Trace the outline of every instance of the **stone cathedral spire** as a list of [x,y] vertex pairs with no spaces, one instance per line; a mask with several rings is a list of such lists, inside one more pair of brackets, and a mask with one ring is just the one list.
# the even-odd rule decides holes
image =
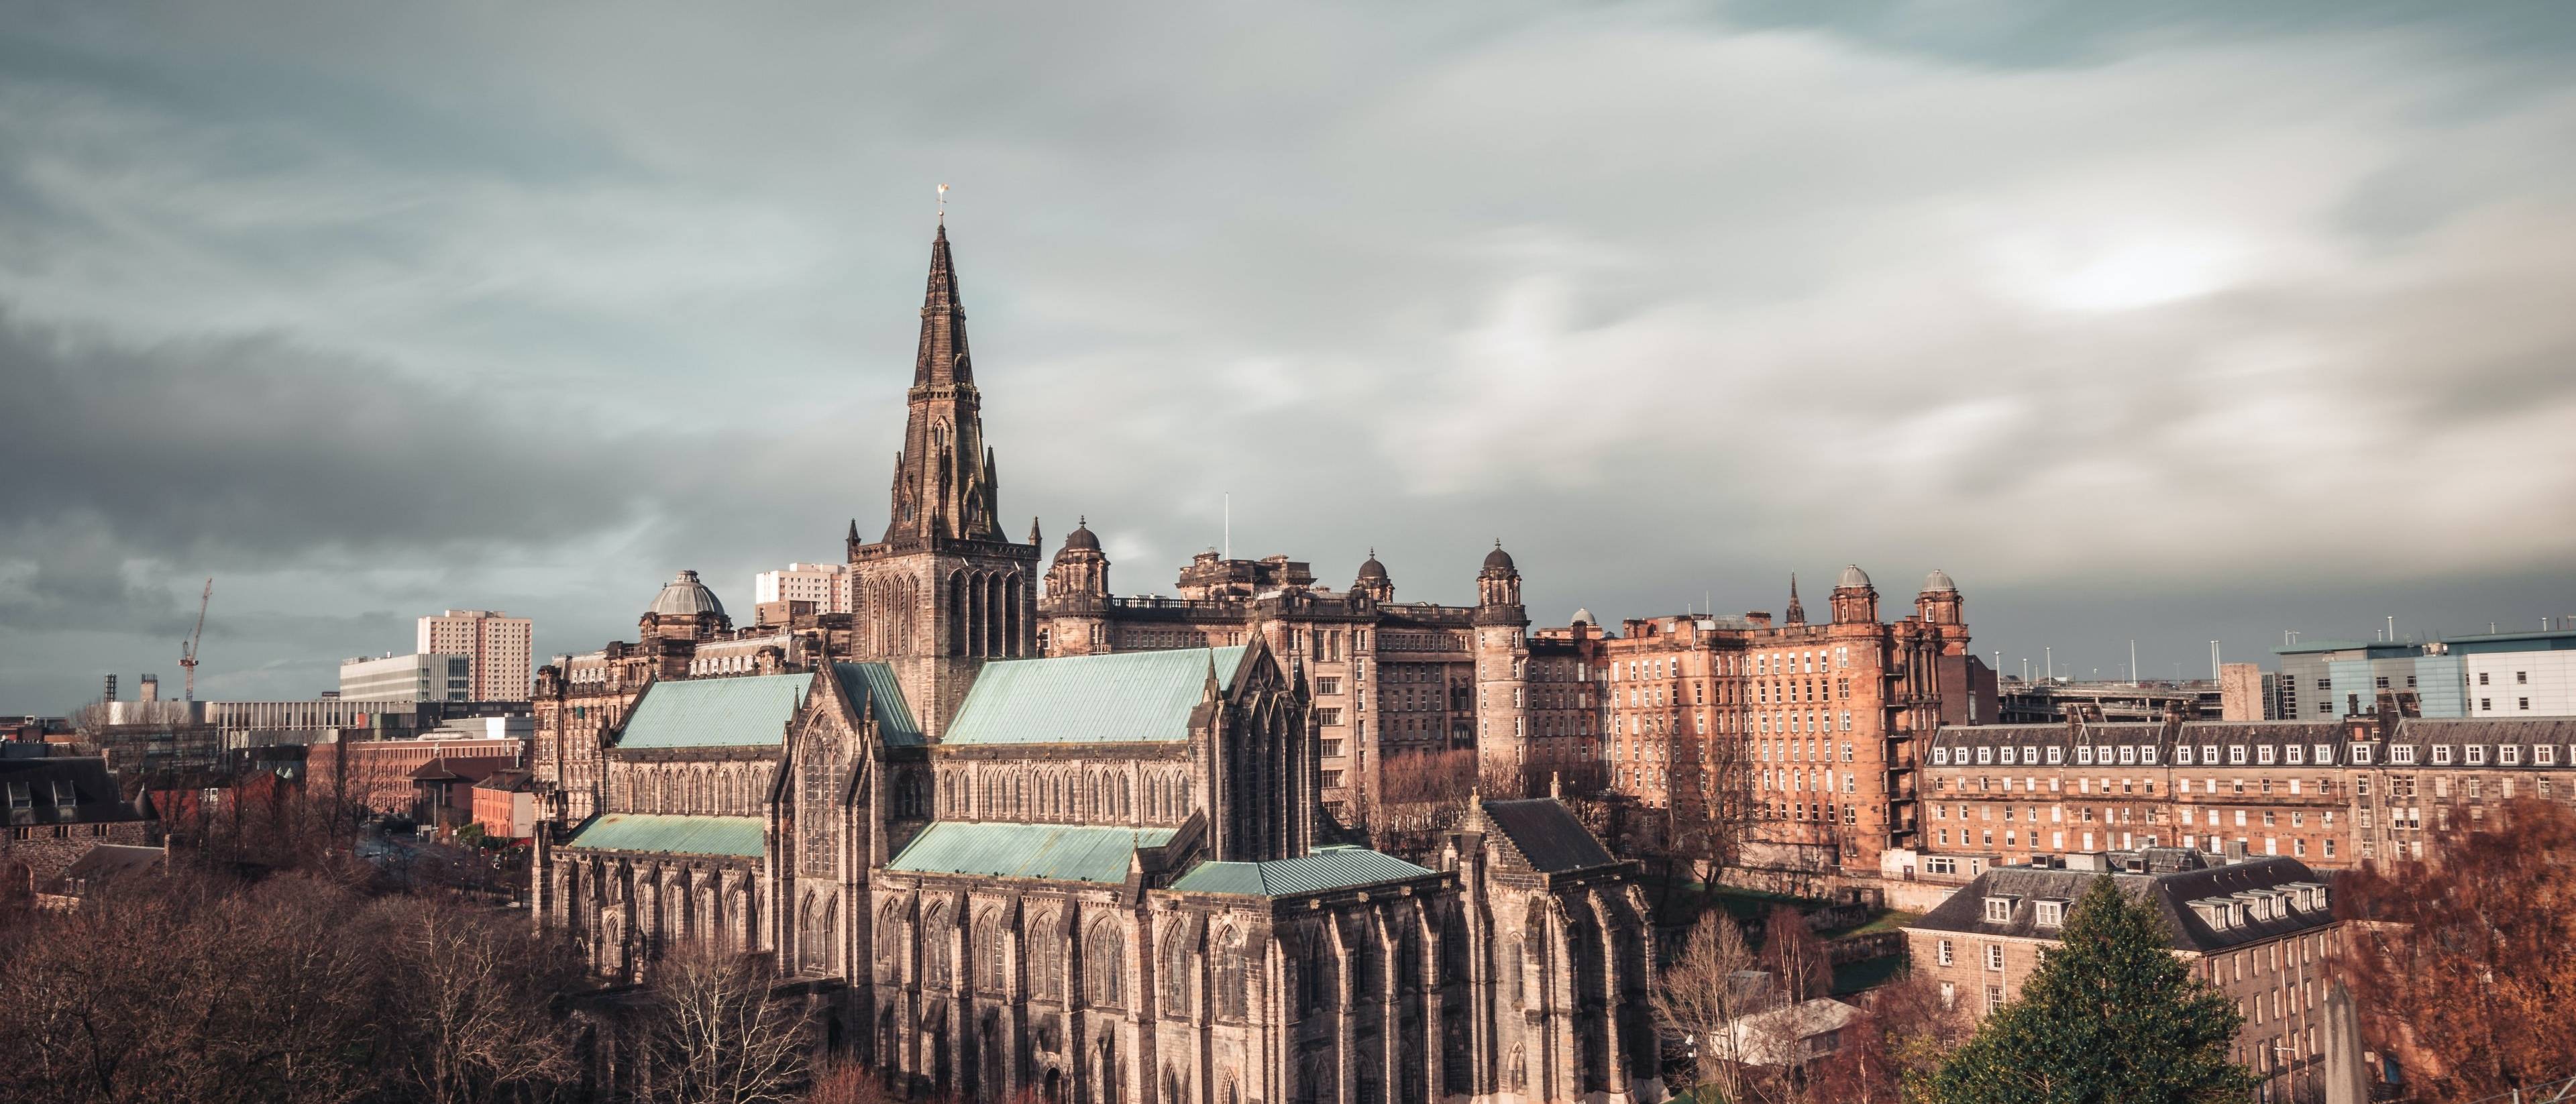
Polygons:
[[885,542],[935,543],[952,540],[1004,540],[997,522],[997,476],[994,457],[981,436],[980,409],[954,264],[943,222],[935,235],[923,306],[914,380],[908,394],[909,413],[903,450],[897,457]]
[[1788,604],[1784,616],[1784,623],[1790,625],[1801,625],[1806,623],[1806,616],[1798,594],[1796,577],[1793,571],[1790,576]]

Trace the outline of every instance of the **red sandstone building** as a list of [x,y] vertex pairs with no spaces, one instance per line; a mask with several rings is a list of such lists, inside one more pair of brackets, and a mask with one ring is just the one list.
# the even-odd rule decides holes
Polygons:
[[1914,848],[1920,827],[1915,809],[1922,744],[1941,723],[1992,716],[1996,706],[1994,674],[1969,652],[1961,595],[1945,573],[1933,571],[1916,599],[1914,615],[1889,624],[1878,621],[1878,594],[1865,572],[1849,566],[1831,594],[1831,621],[1809,624],[1793,584],[1787,615],[1777,626],[1766,612],[1737,617],[1684,616],[1626,621],[1622,635],[1598,641],[1605,719],[1602,737],[1608,786],[1651,807],[1692,811],[1729,786],[1742,788],[1758,813],[1756,840],[1803,853],[1806,866],[1875,872],[1884,853]]

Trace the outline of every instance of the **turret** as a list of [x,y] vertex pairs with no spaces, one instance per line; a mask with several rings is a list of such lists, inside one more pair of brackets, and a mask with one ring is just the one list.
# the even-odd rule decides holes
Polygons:
[[1835,624],[1876,623],[1878,619],[1876,606],[1877,594],[1867,574],[1853,564],[1843,569],[1831,594],[1832,618]]

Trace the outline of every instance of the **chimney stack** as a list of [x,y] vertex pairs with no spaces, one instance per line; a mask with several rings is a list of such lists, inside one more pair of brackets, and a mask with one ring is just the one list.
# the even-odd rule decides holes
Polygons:
[[118,676],[112,673],[105,675],[104,686],[103,702],[114,702],[118,700]]

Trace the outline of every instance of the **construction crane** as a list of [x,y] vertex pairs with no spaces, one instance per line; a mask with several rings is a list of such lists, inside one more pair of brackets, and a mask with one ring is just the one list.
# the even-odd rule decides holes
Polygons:
[[185,700],[194,701],[194,675],[199,662],[199,644],[201,640],[206,611],[211,598],[213,580],[211,576],[206,582],[201,598],[200,612],[192,636],[183,642],[182,655],[179,661],[184,670],[185,680]]

